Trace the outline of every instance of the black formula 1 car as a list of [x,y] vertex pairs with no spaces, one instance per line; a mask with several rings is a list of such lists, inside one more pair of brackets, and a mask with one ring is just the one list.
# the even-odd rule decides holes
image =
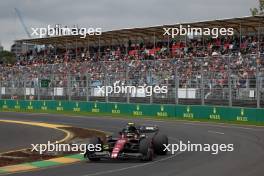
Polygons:
[[145,161],[151,161],[155,155],[166,155],[167,152],[164,145],[168,145],[168,137],[165,135],[160,133],[158,127],[154,126],[140,126],[136,127],[134,123],[128,123],[124,129],[119,133],[119,137],[115,138],[111,136],[107,137],[106,141],[104,142],[98,137],[91,138],[89,144],[100,145],[100,150],[95,151],[87,150],[84,156],[88,158],[91,161],[98,161],[101,159],[127,159],[132,158],[139,159]]

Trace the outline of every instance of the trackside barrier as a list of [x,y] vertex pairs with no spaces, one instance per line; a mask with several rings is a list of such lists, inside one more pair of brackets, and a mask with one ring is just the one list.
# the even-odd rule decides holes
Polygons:
[[141,104],[112,103],[92,102],[69,101],[43,100],[39,101],[35,100],[5,100],[1,99],[0,102],[0,106],[2,111],[29,111],[46,112],[50,111],[67,112],[79,112],[96,114],[113,115],[125,115],[137,117],[145,116],[150,117],[171,118],[180,119],[199,120],[232,121],[251,122],[256,123],[260,122],[264,123],[264,108],[250,108],[228,107],[212,106],[190,105],[181,105]]

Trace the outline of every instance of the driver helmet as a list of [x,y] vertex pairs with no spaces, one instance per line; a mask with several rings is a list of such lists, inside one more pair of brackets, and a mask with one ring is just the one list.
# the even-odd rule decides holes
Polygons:
[[138,134],[138,130],[135,125],[134,123],[128,123],[124,129],[123,128],[123,132],[129,135],[130,133],[130,135],[137,134]]

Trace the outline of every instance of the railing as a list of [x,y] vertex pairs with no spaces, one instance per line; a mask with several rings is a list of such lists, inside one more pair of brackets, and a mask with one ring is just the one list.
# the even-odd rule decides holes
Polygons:
[[[264,58],[261,57],[258,62],[255,56],[249,56],[245,58],[227,56],[225,57],[201,58],[185,58],[161,60],[147,60],[92,62],[94,61],[46,65],[11,67],[12,68],[4,67],[0,68],[1,72],[1,81],[0,98],[4,99],[45,100],[74,100],[91,101],[95,100],[105,102],[124,102],[128,103],[132,102],[141,103],[196,104],[206,104],[236,106],[264,107]],[[115,84],[119,86],[125,85],[128,86],[167,86],[167,93],[159,94],[152,93],[152,96],[146,96],[146,92],[140,93],[138,91],[127,93],[113,93],[106,95],[106,93],[99,93],[98,87],[107,86],[112,86]]]

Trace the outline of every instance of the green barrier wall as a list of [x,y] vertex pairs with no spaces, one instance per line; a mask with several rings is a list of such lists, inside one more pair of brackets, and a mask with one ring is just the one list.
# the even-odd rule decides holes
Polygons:
[[41,100],[43,101],[17,100],[0,100],[0,106],[2,111],[40,111],[44,112],[46,111],[69,112],[80,112],[96,114],[121,115],[127,115],[137,117],[141,117],[145,116],[149,117],[172,118],[180,119],[197,120],[204,120],[227,121],[239,121],[243,122],[264,123],[264,109],[248,108],[227,107],[211,106],[203,106],[193,105],[195,106],[187,105],[179,105],[139,104],[113,103],[89,102],[67,101],[53,101],[49,100],[47,101]]

